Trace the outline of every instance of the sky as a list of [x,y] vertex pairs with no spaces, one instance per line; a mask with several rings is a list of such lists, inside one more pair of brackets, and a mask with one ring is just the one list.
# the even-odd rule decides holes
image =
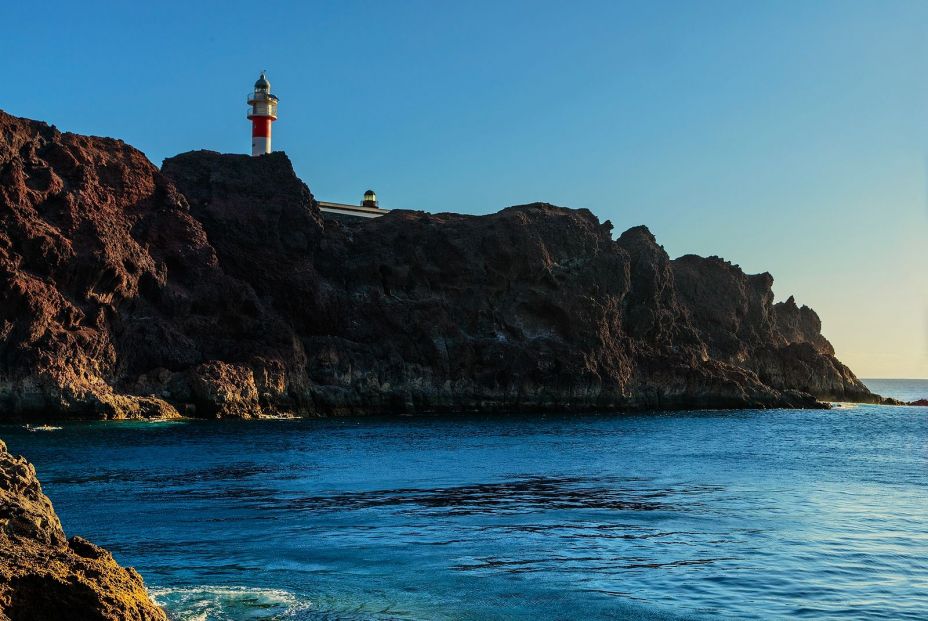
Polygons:
[[669,1],[349,1],[36,2],[0,4],[0,23],[7,24],[0,45],[0,110],[56,124],[62,130],[117,137],[141,149],[154,162],[191,149],[250,153],[245,97],[263,68],[280,100],[279,119],[274,125],[274,149],[287,151],[298,174],[320,200],[356,203],[368,187],[376,189],[382,207],[483,214],[535,200],[590,210],[620,231],[645,223],[672,257],[690,253],[723,256],[750,273],[771,272],[778,301],[791,296],[817,310],[839,357],[860,377],[928,378],[928,2],[892,0]]

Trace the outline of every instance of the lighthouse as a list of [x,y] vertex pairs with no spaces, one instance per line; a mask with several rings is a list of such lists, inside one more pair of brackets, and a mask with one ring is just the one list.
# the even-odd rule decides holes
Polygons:
[[247,118],[252,121],[252,156],[260,156],[271,152],[271,123],[277,120],[277,112],[278,98],[270,92],[270,84],[266,76],[266,72],[262,71],[259,78],[255,83],[253,93],[249,94],[247,102],[250,108]]

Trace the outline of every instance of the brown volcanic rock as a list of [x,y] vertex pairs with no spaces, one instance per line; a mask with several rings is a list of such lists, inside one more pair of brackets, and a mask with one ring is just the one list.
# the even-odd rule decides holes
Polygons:
[[834,349],[830,342],[821,334],[821,321],[816,312],[807,306],[798,307],[792,295],[786,301],[775,304],[773,308],[776,330],[787,344],[808,343],[818,352],[830,356],[834,355]]
[[533,203],[482,217],[399,211],[350,226],[323,219],[312,196],[281,152],[257,158],[200,151],[169,158],[160,172],[137,151],[118,141],[63,134],[45,125],[0,114],[0,333],[0,408],[15,415],[46,414],[120,417],[189,414],[206,417],[431,411],[813,406],[816,398],[874,399],[834,357],[813,312],[789,302],[773,306],[769,275],[749,276],[720,260],[685,257],[672,262],[645,227],[632,228],[613,241],[610,226],[588,212]]
[[694,326],[706,343],[713,358],[753,371],[767,385],[778,390],[796,390],[811,394],[821,399],[838,401],[881,402],[881,398],[871,393],[848,368],[835,358],[833,347],[821,333],[821,322],[817,314],[807,306],[797,307],[792,296],[786,301],[773,305],[772,276],[768,273],[748,276],[737,266],[717,257],[705,258],[687,254],[673,261],[676,288]]
[[278,151],[259,158],[242,155],[224,155],[209,151],[194,151],[165,160],[162,171],[184,190],[193,216],[203,225],[226,273],[248,284],[263,299],[283,312],[290,322],[308,317],[302,311],[305,297],[315,297],[318,287],[313,264],[313,255],[319,247],[323,234],[322,218],[306,185],[297,178],[286,155]]
[[779,344],[772,307],[773,299],[772,287],[773,279],[768,273],[751,276],[746,275],[736,266],[718,257],[705,258],[693,255],[686,255],[673,261],[673,269],[678,297],[687,310],[691,321],[708,347],[708,353],[714,358],[733,364],[743,364],[749,356],[749,352],[756,347],[773,342]]
[[11,455],[0,440],[0,619],[12,621],[47,621],[57,619],[106,621],[166,621],[166,615],[151,600],[138,573],[118,565],[109,552],[79,537],[67,539],[50,501],[43,493],[33,466],[23,458]]
[[[815,404],[813,399],[772,390],[746,370],[706,360],[705,348],[675,299],[671,262],[645,227],[632,229],[613,242],[610,223],[602,224],[591,213],[538,204],[515,207],[484,217],[395,211],[382,218],[349,226],[321,221],[308,189],[293,184],[293,172],[282,154],[254,159],[195,151],[167,160],[162,169],[190,199],[191,213],[202,222],[222,264],[249,282],[299,335],[305,357],[305,376],[289,382],[301,390],[292,401],[302,409],[322,413],[408,412],[748,406]],[[311,253],[294,255],[285,235],[314,240]],[[282,267],[273,276],[251,267],[248,258],[260,253],[264,264]],[[251,247],[254,229],[264,231],[260,249]],[[250,227],[236,225],[247,218]],[[279,190],[290,187],[289,198]]]
[[[216,255],[200,223],[190,215],[186,200],[141,153],[117,140],[64,134],[42,123],[15,118],[0,112],[0,334],[0,409],[18,416],[72,415],[115,418],[178,415],[178,409],[193,411],[195,399],[191,396],[197,365],[214,360],[247,365],[264,352],[276,360],[279,348],[293,342],[288,331],[265,312],[252,288],[219,269]],[[149,375],[161,378],[155,383],[148,382]]]
[[627,255],[610,240],[609,230],[587,211],[570,211],[546,205],[530,205],[482,217],[397,211],[345,233],[335,224],[325,253],[317,255],[317,268],[327,286],[314,311],[322,318],[320,334],[306,338],[310,377],[323,385],[317,389],[317,404],[338,410],[346,394],[350,404],[374,401],[384,410],[415,411],[615,407],[628,401],[625,393],[634,370],[617,332],[622,308],[616,303],[628,289]]

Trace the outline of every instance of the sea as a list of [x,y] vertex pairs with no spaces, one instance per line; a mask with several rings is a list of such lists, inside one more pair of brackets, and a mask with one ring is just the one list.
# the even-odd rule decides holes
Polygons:
[[[136,567],[172,619],[187,621],[328,620],[657,619],[928,619],[928,408],[838,404],[831,410],[743,410],[596,415],[400,417],[206,422],[107,422],[67,424],[55,431],[33,432],[7,424],[0,431],[12,451],[31,459],[69,535],[79,534],[111,550],[120,563]],[[907,400],[928,396],[928,380],[866,380],[879,393]]]

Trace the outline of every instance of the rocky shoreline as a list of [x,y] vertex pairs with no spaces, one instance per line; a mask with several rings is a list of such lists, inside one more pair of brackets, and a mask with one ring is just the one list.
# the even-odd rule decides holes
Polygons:
[[672,260],[645,227],[632,227],[614,239],[611,222],[600,222],[591,212],[538,204],[515,206],[487,216],[399,211],[353,225],[326,220],[283,152],[255,158],[198,151],[167,159],[159,171],[142,153],[119,140],[62,133],[49,125],[0,113],[0,410],[4,419],[86,418],[311,416],[469,412],[588,411],[699,408],[825,407],[823,401],[881,402],[835,356],[815,312],[790,300],[774,304],[770,274],[750,275],[718,257],[685,256]]
[[48,621],[58,619],[74,621],[167,621],[166,615],[149,597],[141,577],[134,569],[120,567],[109,552],[80,537],[67,538],[49,499],[42,491],[33,466],[23,458],[11,455],[0,440],[0,621]]

